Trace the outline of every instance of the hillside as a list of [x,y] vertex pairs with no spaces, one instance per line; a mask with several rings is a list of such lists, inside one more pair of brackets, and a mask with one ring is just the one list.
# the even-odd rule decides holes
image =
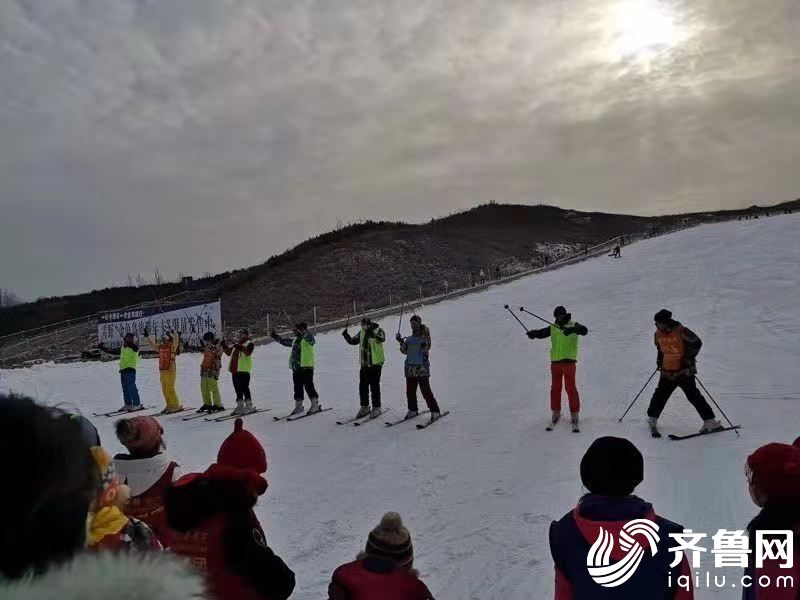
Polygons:
[[[758,510],[749,498],[743,460],[758,446],[771,441],[791,441],[800,434],[800,394],[793,372],[800,360],[796,337],[800,324],[796,290],[800,277],[799,214],[752,221],[712,224],[637,243],[626,249],[623,260],[597,258],[424,308],[419,312],[433,334],[431,386],[449,417],[422,432],[407,424],[388,429],[380,422],[350,429],[334,422],[357,411],[358,358],[335,331],[318,335],[316,380],[323,404],[335,410],[294,423],[272,421],[293,406],[286,348],[273,343],[256,348],[252,397],[265,411],[246,418],[246,426],[265,444],[269,459],[269,488],[256,507],[269,543],[297,574],[296,600],[323,599],[334,567],[353,558],[385,510],[399,510],[413,533],[416,566],[437,599],[524,600],[553,598],[553,565],[548,545],[548,525],[572,509],[584,491],[579,478],[579,459],[596,436],[613,435],[630,438],[645,455],[645,479],[636,492],[662,515],[710,537],[719,529],[742,529]],[[650,385],[621,425],[618,419],[655,367],[652,314],[665,306],[703,338],[698,375],[728,416],[742,426],[741,437],[728,433],[680,442],[650,439],[644,415],[655,384]],[[564,424],[551,434],[543,431],[549,415],[549,343],[529,340],[503,307],[506,302],[545,314],[563,302],[590,331],[583,339],[577,380],[582,396],[582,432],[576,436]],[[0,370],[0,388],[29,393],[48,404],[73,407],[85,414],[118,407],[120,395],[116,360],[108,363],[41,364],[28,369]],[[163,418],[168,454],[186,472],[202,470],[215,460],[219,445],[232,429],[233,424]],[[384,401],[394,419],[405,412],[402,357],[395,342],[387,344],[383,379]],[[660,421],[664,433],[688,433],[700,427],[699,418],[679,391],[671,399]],[[178,391],[183,402],[197,406],[200,354],[179,356]],[[741,589],[730,589],[741,568],[715,570],[710,551],[702,556],[702,572],[730,577],[724,589],[696,591],[697,600],[741,598]],[[137,377],[143,401],[161,408],[157,359],[143,359]],[[113,454],[122,450],[113,434],[113,419],[94,419],[106,448]],[[219,384],[227,407],[232,403],[231,375],[223,370]]]
[[[601,213],[586,213],[545,206],[490,204],[418,225],[381,222],[359,223],[317,236],[259,265],[194,281],[186,287],[178,283],[133,287],[115,287],[72,296],[45,299],[0,310],[0,336],[102,311],[164,298],[185,291],[223,298],[223,318],[228,326],[253,325],[271,314],[313,320],[312,307],[317,306],[319,321],[343,316],[355,300],[359,309],[388,305],[390,293],[394,299],[415,297],[444,291],[444,280],[452,288],[468,286],[471,275],[483,269],[491,277],[499,266],[503,275],[541,264],[559,255],[618,236],[668,228],[681,221],[702,222],[760,210],[755,207],[741,211],[658,217],[639,217]],[[797,202],[770,208],[776,210]]]

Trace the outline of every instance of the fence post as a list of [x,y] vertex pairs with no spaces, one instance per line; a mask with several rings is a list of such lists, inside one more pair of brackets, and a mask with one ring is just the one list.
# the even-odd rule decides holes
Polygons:
[[393,301],[391,291],[389,294],[389,307],[392,307],[393,305]]
[[356,302],[357,301],[353,300],[353,316],[355,317],[357,314]]
[[315,305],[313,308],[313,313],[314,325],[316,328],[317,322],[317,308]]
[[271,314],[267,313],[266,318],[267,328],[267,332],[269,332],[271,331],[270,322],[270,315]]

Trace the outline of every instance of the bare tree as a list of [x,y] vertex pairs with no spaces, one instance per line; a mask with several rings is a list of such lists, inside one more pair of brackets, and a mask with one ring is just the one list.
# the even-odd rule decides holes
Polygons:
[[24,301],[15,293],[7,289],[0,288],[0,307],[9,307],[17,305],[24,303]]

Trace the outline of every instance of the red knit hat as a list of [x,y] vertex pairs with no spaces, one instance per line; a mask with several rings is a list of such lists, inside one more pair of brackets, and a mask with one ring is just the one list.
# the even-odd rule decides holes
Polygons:
[[116,423],[115,429],[118,439],[130,452],[135,453],[159,452],[164,446],[163,437],[164,430],[160,423],[152,416],[144,415],[121,420]]
[[747,462],[748,477],[751,484],[766,496],[769,501],[793,501],[800,500],[800,446],[778,443],[772,443],[761,447],[748,457]]
[[264,448],[253,434],[243,429],[243,422],[241,418],[236,418],[234,425],[234,431],[222,444],[218,453],[217,462],[206,471],[206,475],[214,478],[245,481],[256,495],[261,495],[267,490],[267,480],[262,476],[267,470],[267,458]]

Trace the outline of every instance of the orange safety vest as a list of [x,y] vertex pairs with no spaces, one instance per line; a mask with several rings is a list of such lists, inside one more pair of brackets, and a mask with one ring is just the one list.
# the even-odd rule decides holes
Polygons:
[[159,358],[159,371],[175,371],[175,359],[176,353],[173,349],[171,341],[168,345],[161,343],[158,350]]
[[663,357],[662,368],[665,371],[680,371],[683,367],[683,360],[685,352],[685,345],[683,335],[683,326],[681,325],[668,332],[657,331],[655,334],[655,342]]

